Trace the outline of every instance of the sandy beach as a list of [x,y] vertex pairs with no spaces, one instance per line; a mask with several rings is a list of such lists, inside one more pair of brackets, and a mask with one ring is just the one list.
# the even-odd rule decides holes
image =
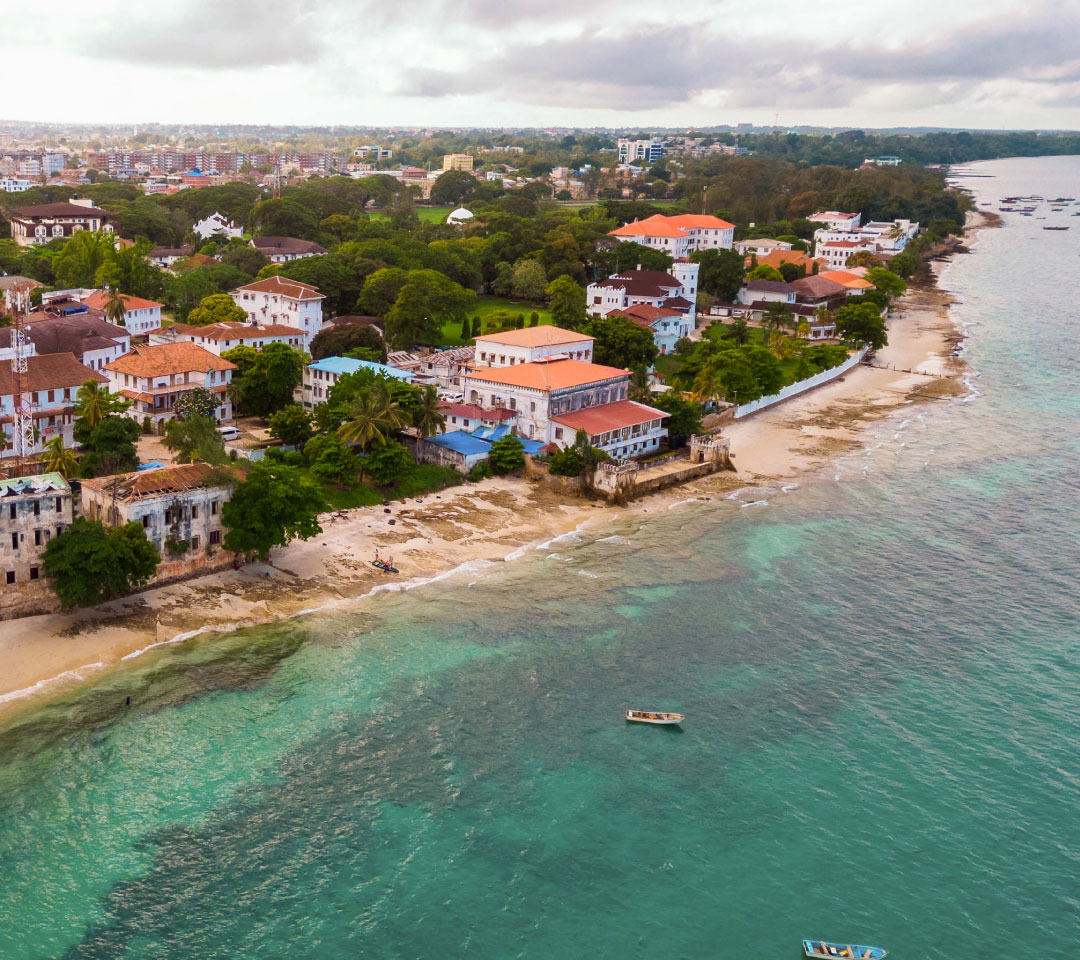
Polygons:
[[[0,717],[43,696],[51,696],[158,645],[177,642],[195,633],[218,632],[291,617],[335,603],[355,601],[388,586],[414,586],[478,562],[512,560],[528,547],[572,531],[601,525],[614,515],[648,511],[669,501],[794,477],[856,447],[866,426],[902,405],[956,397],[968,391],[960,379],[967,366],[952,354],[959,336],[949,315],[950,297],[932,280],[913,283],[889,320],[889,346],[878,353],[873,367],[861,365],[832,383],[724,428],[731,442],[737,473],[718,474],[617,509],[601,501],[567,498],[545,484],[507,478],[471,484],[426,497],[324,517],[322,535],[273,552],[269,563],[259,563],[118,599],[93,610],[24,618],[0,623]],[[376,549],[393,555],[403,574],[390,578],[370,565]],[[965,243],[994,221],[973,213]]]

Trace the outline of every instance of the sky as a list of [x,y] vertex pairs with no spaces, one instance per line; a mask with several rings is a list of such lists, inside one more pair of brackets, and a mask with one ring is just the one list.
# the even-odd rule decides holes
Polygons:
[[674,5],[633,0],[196,0],[52,0],[17,4],[5,14],[5,50],[33,68],[7,87],[0,114],[4,119],[68,122],[450,126],[533,126],[682,127],[740,123],[872,127],[923,126],[1080,129],[1080,1],[1025,0],[863,0],[857,3],[724,0],[694,0]]

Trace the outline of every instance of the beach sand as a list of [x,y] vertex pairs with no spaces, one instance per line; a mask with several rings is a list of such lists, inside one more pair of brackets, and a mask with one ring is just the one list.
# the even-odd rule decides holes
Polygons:
[[[311,610],[364,597],[382,584],[413,584],[444,575],[474,562],[511,560],[526,547],[610,520],[616,508],[622,515],[654,511],[676,501],[797,476],[857,447],[866,426],[902,405],[965,395],[963,360],[951,356],[959,336],[949,316],[950,297],[931,279],[913,284],[889,320],[889,344],[874,360],[887,369],[860,365],[832,383],[726,427],[737,472],[717,474],[618,508],[599,501],[571,498],[544,484],[506,477],[466,485],[423,498],[324,516],[322,535],[273,551],[269,563],[258,563],[118,599],[94,609],[0,622],[0,718],[42,696],[54,695],[153,646],[177,642],[194,633],[217,632],[292,617]],[[371,564],[376,547],[382,556],[392,553],[401,575],[384,575]],[[972,214],[965,243],[994,221],[980,214]]]

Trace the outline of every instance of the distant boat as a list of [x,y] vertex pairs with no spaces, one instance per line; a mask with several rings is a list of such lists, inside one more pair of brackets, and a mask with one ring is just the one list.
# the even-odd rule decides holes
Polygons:
[[887,951],[881,948],[870,946],[819,941],[803,940],[804,956],[814,958],[826,958],[826,960],[869,960],[880,960],[887,956]]
[[1050,231],[1066,231],[1070,229],[1070,226],[1044,226],[1043,229]]
[[626,709],[626,721],[662,725],[675,725],[681,723],[685,718],[683,714],[663,712]]
[[387,562],[380,559],[376,559],[371,563],[385,573],[393,573],[395,574],[400,573],[399,569],[393,566],[392,562]]

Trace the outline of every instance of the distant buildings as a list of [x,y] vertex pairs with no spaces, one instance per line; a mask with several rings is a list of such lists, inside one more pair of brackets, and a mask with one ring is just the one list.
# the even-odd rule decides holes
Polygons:
[[657,215],[619,227],[608,234],[621,241],[635,242],[648,247],[664,250],[676,259],[684,258],[695,251],[713,248],[720,249],[730,249],[733,245],[734,225],[722,219],[708,215],[683,214],[672,216]]
[[302,258],[326,254],[328,250],[315,242],[288,237],[255,237],[250,240],[250,245],[266,256],[273,263],[283,263]]
[[472,172],[474,165],[474,159],[471,155],[465,154],[448,154],[443,157],[443,171],[455,171]]
[[192,225],[192,231],[205,241],[221,234],[227,238],[240,238],[244,235],[242,228],[236,225],[231,220],[216,212]]
[[660,160],[664,155],[664,140],[656,138],[648,139],[619,139],[617,143],[618,160],[622,163],[631,163],[640,160],[650,164]]
[[68,484],[59,473],[0,479],[0,607],[0,619],[27,615],[51,608],[52,593],[42,573],[41,562],[45,549],[52,538],[62,533],[72,523],[72,493]]
[[29,189],[31,185],[30,181],[26,179],[6,178],[0,178],[0,191],[11,192],[23,192]]
[[770,238],[747,239],[734,243],[734,249],[746,256],[754,255],[759,257],[767,255],[775,251],[789,251],[793,249],[793,243]]
[[170,270],[177,261],[191,256],[194,252],[191,245],[184,245],[174,248],[159,246],[154,247],[147,256],[149,260],[163,269]]
[[41,245],[55,239],[69,238],[81,230],[113,232],[112,215],[93,206],[91,200],[73,197],[71,201],[15,208],[9,216],[12,239],[21,246]]
[[388,148],[374,145],[366,145],[358,147],[353,150],[353,156],[362,159],[370,158],[374,160],[390,159],[393,155],[393,150]]

